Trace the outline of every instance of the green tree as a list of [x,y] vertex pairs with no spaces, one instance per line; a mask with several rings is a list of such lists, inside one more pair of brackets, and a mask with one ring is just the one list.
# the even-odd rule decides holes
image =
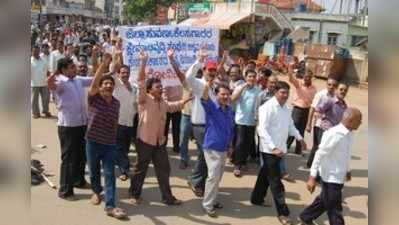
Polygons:
[[125,4],[125,11],[127,16],[137,21],[142,21],[154,17],[157,7],[158,6],[164,6],[168,7],[170,6],[174,3],[182,3],[197,2],[201,2],[203,1],[193,0],[124,0]]

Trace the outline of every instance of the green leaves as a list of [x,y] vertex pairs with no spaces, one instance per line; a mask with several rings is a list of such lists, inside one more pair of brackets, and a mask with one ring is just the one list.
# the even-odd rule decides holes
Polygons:
[[168,7],[172,5],[174,3],[178,3],[195,2],[192,0],[124,0],[125,4],[125,8],[126,14],[128,17],[133,19],[137,21],[142,21],[148,19],[150,19],[154,17],[156,13],[157,6],[163,6]]

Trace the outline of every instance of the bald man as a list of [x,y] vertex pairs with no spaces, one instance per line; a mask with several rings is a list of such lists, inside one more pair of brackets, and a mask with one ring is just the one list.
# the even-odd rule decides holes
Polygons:
[[320,195],[316,197],[313,203],[304,210],[300,215],[300,221],[302,225],[313,224],[313,220],[317,219],[321,215],[325,212],[327,212],[330,225],[343,225],[345,224],[342,213],[342,190],[345,180],[349,181],[351,177],[349,170],[349,164],[351,157],[352,131],[357,130],[361,124],[362,116],[361,112],[356,108],[347,108],[344,112],[341,122],[337,125],[324,132],[317,152],[311,167],[309,179],[307,183],[307,188],[311,194],[314,192],[316,185],[316,177],[318,173],[321,177],[321,184],[322,190]]

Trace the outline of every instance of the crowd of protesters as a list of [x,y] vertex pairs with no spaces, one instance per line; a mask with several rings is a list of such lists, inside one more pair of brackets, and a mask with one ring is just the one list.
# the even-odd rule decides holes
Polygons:
[[[208,59],[206,50],[202,48],[197,50],[197,59],[184,74],[175,60],[174,52],[171,48],[165,53],[181,84],[176,87],[162,87],[162,80],[146,75],[148,54],[143,51],[139,53],[140,65],[136,81],[130,77],[131,68],[122,61],[123,45],[116,28],[107,26],[84,26],[77,24],[70,26],[55,26],[48,23],[42,30],[32,29],[31,81],[32,93],[32,118],[52,117],[49,105],[52,100],[55,106],[58,120],[58,134],[61,152],[60,179],[58,197],[67,200],[75,200],[74,188],[92,189],[91,203],[97,205],[104,201],[107,215],[120,219],[126,217],[126,210],[116,207],[116,174],[121,181],[130,180],[129,196],[131,204],[139,205],[149,163],[153,164],[163,203],[167,205],[179,205],[183,203],[172,192],[170,181],[171,169],[166,148],[169,128],[172,127],[172,150],[180,155],[180,170],[194,167],[187,181],[190,188],[196,196],[203,198],[202,207],[208,216],[215,217],[223,205],[217,199],[219,185],[223,185],[222,177],[225,164],[230,162],[234,167],[233,174],[238,179],[244,175],[249,163],[259,164],[259,173],[252,192],[248,197],[253,205],[268,206],[265,199],[269,185],[279,221],[283,224],[294,224],[285,200],[285,189],[282,180],[292,181],[296,178],[288,174],[286,155],[296,139],[294,154],[305,156],[307,146],[304,140],[304,134],[313,132],[313,144],[305,166],[311,170],[306,188],[313,193],[317,182],[322,188],[322,193],[299,216],[300,224],[309,224],[326,211],[331,225],[344,224],[341,204],[343,183],[350,178],[349,165],[353,130],[357,129],[361,122],[361,112],[355,108],[349,107],[345,99],[349,86],[330,77],[326,82],[326,88],[318,91],[312,83],[314,73],[297,61],[287,63],[283,60],[270,60],[261,64],[251,60],[240,60],[236,63],[229,63],[229,53],[225,51],[216,62]],[[190,140],[195,140],[197,156],[195,163],[190,161],[188,147]],[[128,155],[132,145],[137,155],[135,162],[130,162]],[[86,165],[90,173],[90,183],[85,178]],[[104,189],[101,183],[101,167],[105,180]],[[287,75],[289,83],[278,79]],[[288,96],[293,93],[293,101],[288,104]]]

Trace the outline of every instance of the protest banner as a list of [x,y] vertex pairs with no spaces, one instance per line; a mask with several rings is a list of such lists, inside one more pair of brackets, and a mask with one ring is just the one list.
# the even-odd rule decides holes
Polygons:
[[148,53],[149,57],[146,70],[147,77],[156,77],[161,79],[164,87],[181,85],[169,62],[167,56],[167,50],[170,48],[174,50],[176,61],[180,69],[184,72],[195,62],[198,49],[202,47],[206,48],[209,58],[216,60],[218,55],[219,41],[219,31],[217,28],[207,27],[172,26],[166,25],[164,26],[140,26],[134,27],[122,26],[118,29],[123,41],[123,57],[125,64],[129,65],[131,69],[131,80],[136,82],[138,70],[140,63],[138,57],[139,52],[143,50]]

